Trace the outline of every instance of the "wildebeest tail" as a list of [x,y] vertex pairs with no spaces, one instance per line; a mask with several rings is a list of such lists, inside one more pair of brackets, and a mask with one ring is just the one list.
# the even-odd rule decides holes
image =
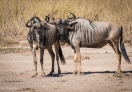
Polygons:
[[122,53],[125,60],[129,63],[131,63],[126,51],[123,40],[123,28],[121,26],[121,32],[120,41],[120,45],[121,53]]
[[59,53],[60,59],[62,64],[66,64],[66,62],[64,58],[64,56],[62,52],[62,50],[59,44]]

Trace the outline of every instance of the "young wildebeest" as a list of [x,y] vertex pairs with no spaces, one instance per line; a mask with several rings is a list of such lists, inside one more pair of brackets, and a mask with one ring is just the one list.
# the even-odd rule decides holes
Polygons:
[[[61,71],[59,65],[59,58],[60,55],[60,59],[63,64],[65,64],[65,62],[63,54],[57,37],[57,32],[55,26],[47,23],[49,21],[49,17],[46,17],[46,21],[45,22],[41,22],[41,21],[38,17],[34,17],[32,18],[26,23],[26,27],[29,27],[30,28],[28,33],[27,38],[29,42],[32,52],[34,60],[34,64],[35,70],[34,75],[31,77],[36,77],[37,73],[37,62],[36,53],[35,49],[36,51],[39,47],[40,49],[40,57],[41,69],[42,73],[41,71],[41,76],[44,76],[45,75],[43,67],[43,59],[44,49],[47,49],[50,55],[51,55],[52,61],[52,68],[50,73],[51,75],[54,71],[54,61],[55,55],[52,49],[52,47],[53,43],[55,47],[56,57],[58,68],[58,72],[60,75]],[[29,22],[31,22],[30,24],[29,26]],[[59,55],[58,57],[58,53]]]
[[[80,74],[82,70],[81,67],[81,60],[80,47],[95,48],[101,48],[107,44],[109,43],[110,45],[113,49],[117,55],[118,59],[118,67],[116,72],[119,73],[121,73],[121,55],[123,54],[124,57],[127,62],[130,63],[130,59],[129,59],[127,54],[126,51],[123,40],[123,28],[117,24],[110,22],[94,21],[92,22],[86,19],[80,18],[76,18],[76,16],[75,15],[71,13],[73,16],[73,18],[70,18],[62,20],[61,19],[59,20],[50,21],[49,23],[55,25],[58,31],[59,36],[59,40],[64,43],[65,42],[67,42],[74,50],[74,64],[75,62],[74,68],[75,66],[73,74],[77,73],[77,71],[79,75]],[[79,66],[79,67],[78,71],[77,69],[77,62]],[[121,52],[120,53],[119,47],[119,43],[120,45]],[[70,26],[70,30],[69,28]]]

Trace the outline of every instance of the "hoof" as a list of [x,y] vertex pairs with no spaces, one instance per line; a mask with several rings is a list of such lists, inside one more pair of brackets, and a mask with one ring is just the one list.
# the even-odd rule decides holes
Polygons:
[[122,74],[122,71],[116,71],[116,74]]
[[32,77],[31,75],[31,78],[35,78],[36,76],[37,75],[33,75]]
[[52,71],[47,75],[50,75],[56,72]]
[[77,71],[75,71],[74,70],[73,75],[77,74]]
[[41,77],[45,77],[45,75],[41,75]]
[[52,75],[54,72],[55,71],[51,71],[48,75]]
[[120,73],[114,73],[113,76],[120,78],[122,78],[122,74]]
[[82,74],[81,73],[77,73],[77,75],[81,76]]
[[58,74],[61,74],[61,71],[58,71]]
[[45,73],[44,73],[40,75],[42,76],[40,77],[45,77]]

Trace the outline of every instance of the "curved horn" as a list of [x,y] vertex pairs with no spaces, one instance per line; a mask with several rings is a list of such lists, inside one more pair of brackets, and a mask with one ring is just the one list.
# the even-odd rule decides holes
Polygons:
[[33,23],[37,23],[42,21],[37,17],[33,17],[32,19]]
[[73,20],[77,19],[76,18],[76,16],[72,13],[71,12],[69,13],[73,16]]
[[30,27],[32,26],[27,24],[31,21],[31,19],[25,24],[26,27]]
[[76,18],[76,16],[72,13],[70,13],[73,17],[66,19],[63,20],[64,24],[66,22],[70,22],[75,20]]
[[[35,23],[41,22],[41,21],[38,17],[34,17],[30,19],[25,25],[26,27],[30,27]],[[29,24],[30,21],[30,26]]]
[[47,15],[49,16],[45,16],[46,18],[45,19],[46,23],[48,23],[50,19],[49,15],[51,14]]

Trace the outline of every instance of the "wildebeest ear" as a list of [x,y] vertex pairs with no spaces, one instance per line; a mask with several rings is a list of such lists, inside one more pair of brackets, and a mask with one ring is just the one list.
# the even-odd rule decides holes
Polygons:
[[67,24],[67,29],[70,31],[76,30],[75,29],[73,26],[79,22],[75,22],[73,23],[72,23],[68,25]]
[[54,25],[57,25],[57,21],[55,20],[53,20],[47,23]]
[[71,26],[71,27],[78,23],[79,22],[74,22],[68,25]]
[[30,27],[39,28],[41,27],[41,24],[39,23],[35,23]]
[[60,19],[58,20],[53,20],[47,23],[54,25],[58,25],[60,21]]
[[70,32],[71,31],[75,30],[75,28],[70,26],[67,26],[67,28]]

